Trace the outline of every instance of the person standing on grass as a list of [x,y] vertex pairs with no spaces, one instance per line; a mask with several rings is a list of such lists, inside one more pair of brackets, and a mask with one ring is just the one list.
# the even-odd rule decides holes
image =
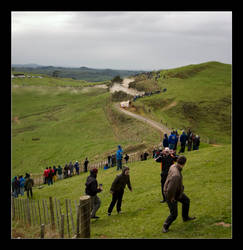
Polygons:
[[126,162],[127,165],[129,159],[129,158],[130,157],[126,154],[124,158]]
[[74,165],[76,173],[76,175],[79,175],[79,164],[77,160]]
[[67,178],[68,178],[68,167],[67,162],[64,167],[64,179]]
[[193,150],[199,150],[200,141],[200,137],[197,135],[196,135],[193,140]]
[[44,179],[44,184],[47,184],[48,177],[48,173],[49,173],[48,167],[47,166],[45,170],[44,171],[44,175],[43,173]]
[[116,177],[111,186],[110,191],[112,195],[112,200],[108,209],[108,216],[110,216],[115,205],[116,204],[117,213],[120,214],[121,212],[122,199],[124,192],[124,191],[126,184],[131,192],[132,192],[132,187],[130,182],[129,169],[127,166],[124,166],[124,167],[121,174],[116,176]]
[[187,139],[187,135],[185,133],[183,129],[181,136],[180,137],[181,148],[179,152],[179,154],[182,153],[186,152],[185,151],[185,147]]
[[84,172],[87,172],[88,170],[88,164],[89,162],[87,156],[84,163]]
[[90,171],[90,176],[88,176],[85,185],[86,185],[85,192],[87,196],[88,194],[91,198],[91,218],[99,219],[98,218],[100,217],[96,216],[96,214],[97,210],[100,208],[101,202],[100,198],[97,195],[97,193],[101,192],[103,190],[100,184],[98,188],[98,186],[97,179],[96,181],[98,170],[99,169],[95,168],[91,170]]
[[192,133],[190,127],[187,133],[188,148],[188,151],[191,151],[192,143]]
[[58,177],[59,181],[60,180],[63,178],[62,173],[62,167],[59,165],[57,169]]
[[54,170],[50,167],[49,166],[48,177],[47,179],[48,185],[52,185],[53,183]]
[[15,176],[12,180],[12,193],[15,198],[18,198],[18,190],[19,182],[17,176]]
[[118,149],[116,153],[117,165],[117,170],[122,169],[122,165],[123,151],[121,146],[119,145],[118,144]]
[[193,220],[196,218],[194,217],[189,217],[189,214],[190,200],[184,193],[184,187],[182,181],[182,176],[181,172],[185,165],[187,160],[185,156],[181,155],[178,159],[176,163],[170,167],[166,181],[164,185],[164,192],[166,199],[170,212],[170,214],[165,221],[162,228],[162,232],[167,233],[169,230],[169,228],[173,221],[177,219],[178,213],[178,201],[182,203],[182,217],[184,222],[188,221]]
[[30,195],[32,199],[33,198],[32,187],[34,186],[34,182],[32,178],[30,178],[30,174],[26,173],[25,180],[26,178],[25,184],[25,188],[27,192],[27,196],[29,199]]
[[53,176],[53,180],[55,183],[57,176],[56,177],[57,172],[57,169],[54,164],[53,169],[54,174]]
[[169,147],[168,135],[165,133],[164,135],[163,142],[163,146],[164,148]]
[[23,178],[22,174],[19,178],[20,193],[22,197],[23,195],[24,197],[24,193],[25,187],[24,186],[25,182],[25,178]]
[[173,149],[174,150],[175,149],[176,141],[177,140],[176,135],[174,131],[172,131],[171,134],[168,139],[169,145],[169,149]]
[[159,202],[164,203],[166,201],[164,193],[164,185],[166,181],[170,167],[172,166],[175,160],[174,156],[170,153],[170,151],[168,147],[166,147],[155,160],[156,162],[160,162],[161,164],[161,191],[163,199],[163,200]]

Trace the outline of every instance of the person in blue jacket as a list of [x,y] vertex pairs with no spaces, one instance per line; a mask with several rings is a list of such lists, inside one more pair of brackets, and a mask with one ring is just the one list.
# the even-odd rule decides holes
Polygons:
[[169,147],[168,135],[165,133],[164,135],[163,142],[163,146],[164,148]]
[[169,143],[169,149],[170,149],[174,150],[175,148],[175,144],[176,146],[177,139],[176,135],[174,131],[172,131],[170,136],[169,137],[168,141]]
[[118,145],[118,149],[116,153],[117,166],[117,170],[122,169],[122,165],[123,151],[120,145]]
[[25,190],[24,186],[25,182],[25,178],[21,175],[19,178],[20,188],[20,192],[21,196],[24,196],[24,188]]
[[183,129],[181,136],[180,137],[181,148],[179,152],[180,153],[184,153],[185,149],[186,142],[187,140],[187,136],[184,131]]

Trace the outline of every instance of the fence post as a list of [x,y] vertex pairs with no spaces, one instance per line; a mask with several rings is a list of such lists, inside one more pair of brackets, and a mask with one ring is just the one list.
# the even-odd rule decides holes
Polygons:
[[39,214],[40,223],[41,225],[41,214],[40,209],[39,200],[37,201]]
[[81,232],[80,234],[81,238],[90,238],[90,211],[91,203],[90,205],[91,199],[90,201],[90,196],[86,195],[81,197],[80,198],[80,202],[81,212],[80,217],[81,215]]
[[61,238],[64,238],[64,214],[61,214]]
[[74,224],[72,211],[71,204],[71,200],[69,200],[70,216],[71,218],[72,230],[72,232],[73,236],[75,233],[75,229]]
[[60,231],[59,219],[57,205],[56,198],[55,196],[55,200],[56,214],[57,220],[58,230]]
[[31,224],[31,220],[30,209],[29,200],[27,197],[27,220],[29,224],[30,226]]
[[55,228],[55,224],[54,213],[53,202],[52,197],[49,197],[50,208],[51,220],[51,225],[53,231]]
[[44,239],[42,238],[44,238],[45,229],[45,225],[43,224],[41,224],[41,231],[40,238]]
[[81,205],[77,206],[77,225],[76,238],[80,238],[80,218],[81,210],[81,206],[79,206]]
[[70,235],[69,222],[68,209],[68,200],[67,199],[65,200],[66,204],[66,212],[67,222],[67,226],[68,236],[70,239]]
[[14,197],[12,197],[12,219],[15,219],[15,208]]

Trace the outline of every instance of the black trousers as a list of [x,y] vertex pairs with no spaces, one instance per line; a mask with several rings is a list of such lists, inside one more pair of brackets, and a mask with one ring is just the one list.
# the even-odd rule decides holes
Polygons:
[[184,143],[182,144],[181,142],[181,148],[179,152],[180,153],[184,153],[185,151],[185,144]]
[[108,213],[111,213],[116,203],[116,205],[117,212],[119,212],[121,211],[122,198],[124,193],[124,190],[120,190],[122,191],[114,192],[112,195],[112,200],[108,209]]
[[169,227],[172,223],[177,218],[178,214],[178,201],[182,203],[182,217],[183,219],[187,219],[188,218],[190,202],[190,199],[183,193],[181,198],[176,200],[177,201],[171,202],[167,200],[167,203],[170,211],[170,215],[167,218],[164,223],[164,226],[167,230]]
[[166,200],[165,196],[163,190],[164,192],[164,184],[165,184],[168,173],[163,173],[162,171],[161,176],[161,189],[163,200]]
[[33,197],[32,188],[28,188],[30,189],[27,189],[27,196],[29,199],[30,194],[31,196],[32,197]]

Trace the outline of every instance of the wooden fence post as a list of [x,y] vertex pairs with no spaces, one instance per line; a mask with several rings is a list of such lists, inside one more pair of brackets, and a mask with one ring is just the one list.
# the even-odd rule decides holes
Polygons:
[[40,238],[44,239],[42,238],[44,238],[45,230],[45,224],[41,224],[41,229]]
[[48,224],[46,222],[45,207],[45,204],[43,199],[42,201],[43,209],[44,223],[44,224]]
[[14,197],[12,197],[12,218],[14,221],[15,217],[15,208]]
[[74,224],[72,211],[71,204],[71,200],[69,200],[70,216],[71,218],[72,230],[72,232],[73,236],[75,233],[75,229]]
[[81,210],[81,206],[79,206],[81,205],[77,206],[77,223],[76,226],[77,224],[76,238],[80,238],[80,218]]
[[41,214],[40,209],[39,200],[37,201],[39,214],[40,224],[41,226]]
[[60,234],[61,238],[64,238],[64,214],[61,214],[61,236]]
[[69,222],[68,209],[68,201],[66,198],[65,202],[66,200],[66,212],[67,222],[67,226],[68,236],[70,239],[70,235]]
[[31,220],[30,209],[29,200],[27,197],[27,220],[29,225],[31,225]]
[[57,220],[58,230],[60,231],[59,219],[57,205],[56,198],[55,196],[55,200],[56,214]]
[[90,205],[91,199],[90,201],[90,196],[86,195],[81,197],[80,198],[81,215],[81,232],[80,234],[81,238],[90,238],[90,211],[91,203]]
[[53,231],[55,229],[55,225],[54,212],[53,202],[52,197],[49,197],[50,208],[51,220],[51,227]]

